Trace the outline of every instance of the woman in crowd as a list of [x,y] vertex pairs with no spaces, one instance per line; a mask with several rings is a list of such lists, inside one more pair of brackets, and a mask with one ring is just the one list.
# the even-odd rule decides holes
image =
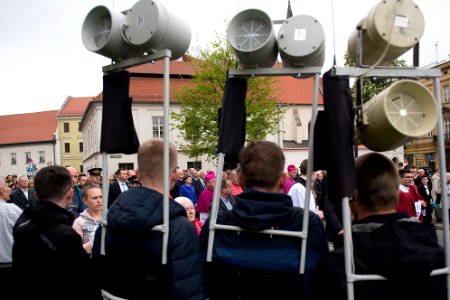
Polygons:
[[84,188],[82,196],[83,202],[87,207],[84,211],[80,213],[79,217],[74,221],[73,227],[76,232],[82,237],[83,242],[83,246],[87,253],[90,254],[92,253],[93,242],[96,230],[101,223],[102,211],[102,189],[95,185],[91,185]]
[[195,212],[195,207],[191,200],[186,197],[180,196],[174,199],[174,200],[180,204],[185,208],[187,215],[188,220],[192,222],[195,228],[198,235],[200,234],[201,229],[203,225],[201,221],[197,218],[195,218],[196,210]]

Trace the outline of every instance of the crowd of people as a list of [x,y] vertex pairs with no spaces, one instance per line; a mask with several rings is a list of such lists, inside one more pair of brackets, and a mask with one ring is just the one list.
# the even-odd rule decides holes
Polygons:
[[[281,148],[272,142],[262,141],[250,143],[241,149],[237,168],[223,172],[219,183],[213,170],[180,169],[177,164],[177,148],[170,142],[169,157],[170,178],[168,239],[164,238],[164,230],[154,230],[164,223],[163,139],[151,139],[138,147],[138,170],[119,169],[109,179],[107,220],[103,220],[102,169],[94,168],[84,174],[71,167],[49,166],[40,169],[34,177],[32,187],[27,176],[9,176],[0,178],[0,279],[5,287],[2,293],[6,299],[101,299],[102,292],[126,299],[346,299],[348,285],[344,266],[342,209],[327,192],[327,173],[324,169],[307,179],[307,158],[297,167],[293,164],[287,165]],[[439,206],[440,180],[438,172],[431,177],[422,169],[409,165],[401,169],[381,153],[371,153],[356,158],[356,191],[350,202],[353,219],[353,267],[356,273],[382,275],[388,280],[355,282],[355,299],[403,298],[422,299],[427,296],[437,299],[447,299],[446,275],[429,277],[432,270],[445,267],[443,248],[439,245],[433,223],[433,209]],[[308,216],[308,234],[306,239],[272,232],[276,230],[300,232],[306,212]],[[239,230],[215,229],[211,262],[206,260],[212,224],[228,225]],[[211,221],[212,202],[215,189],[219,194],[217,220]],[[299,273],[302,243],[306,243],[306,264],[304,273]],[[411,289],[411,281],[420,282],[420,288]],[[19,285],[26,277],[27,287]]]

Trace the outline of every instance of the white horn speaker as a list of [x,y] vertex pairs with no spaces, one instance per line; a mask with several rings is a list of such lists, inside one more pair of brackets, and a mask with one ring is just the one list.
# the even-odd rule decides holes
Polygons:
[[122,26],[126,16],[122,13],[113,11],[105,6],[100,5],[100,6],[95,7],[87,14],[82,27],[82,41],[85,47],[89,50],[112,59],[118,61],[133,57],[139,54],[139,50],[136,49],[129,45],[123,37],[122,32]]
[[280,29],[278,35],[278,45],[280,54],[284,67],[307,67],[318,66],[322,67],[325,59],[325,35],[321,24],[317,19],[307,15],[297,15],[285,20]]
[[[417,5],[412,0],[385,0],[380,2],[370,10],[369,14],[359,24],[362,28],[362,56],[361,61],[363,65],[373,65],[381,58],[379,65],[388,65],[417,44],[422,36],[424,31],[424,18],[423,14]],[[355,29],[350,35],[348,43],[348,54],[356,63],[356,49],[358,38],[358,30]]]
[[127,26],[124,29],[124,34],[128,42],[140,50],[151,53],[152,52],[165,49],[170,49],[172,53],[172,59],[177,59],[185,54],[190,45],[191,37],[191,33],[190,26],[165,8],[162,4],[154,0],[141,0],[133,5],[126,17]]
[[420,137],[431,131],[436,125],[438,114],[438,107],[434,97],[426,87],[416,81],[410,80],[401,80],[396,82],[387,88],[363,105],[363,125],[357,128],[358,138],[363,145],[372,150],[377,151],[385,151],[394,149],[403,145],[407,142],[416,137]]
[[272,67],[276,60],[278,53],[277,45],[272,22],[269,16],[263,11],[255,9],[249,9],[241,12],[234,16],[230,22],[227,29],[227,38],[236,59],[241,66],[245,68]]

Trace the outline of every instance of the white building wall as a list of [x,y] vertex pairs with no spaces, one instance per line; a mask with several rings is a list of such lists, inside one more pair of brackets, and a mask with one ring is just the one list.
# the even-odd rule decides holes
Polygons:
[[[5,176],[9,174],[23,175],[27,175],[27,169],[29,166],[26,162],[26,158],[25,153],[30,152],[34,164],[35,162],[37,170],[48,165],[54,164],[55,160],[55,146],[51,143],[41,143],[39,144],[29,144],[19,145],[5,146],[0,148],[0,176]],[[14,165],[11,164],[11,153],[16,153],[16,164]],[[40,150],[44,152],[44,162],[41,163],[39,160],[39,154]]]
[[[275,135],[270,135],[265,139],[276,143],[282,148],[286,158],[286,165],[291,164],[299,166],[302,160],[308,157],[308,148],[283,148],[283,140],[293,140],[299,144],[308,139],[309,133],[308,128],[311,118],[311,114],[312,110],[311,106],[299,105],[286,107],[286,112],[283,119],[280,123],[281,132]],[[101,103],[98,103],[87,115],[83,129],[85,159],[83,163],[85,170],[95,167],[99,167],[103,168],[103,155],[100,151],[101,121],[102,113]],[[163,104],[145,103],[134,103],[132,107],[132,113],[135,127],[139,140],[141,144],[153,137],[152,121],[152,117],[164,117]],[[111,174],[116,171],[120,163],[132,163],[137,169],[137,155],[115,154],[107,155],[108,163],[108,168],[107,173]],[[169,136],[170,141],[179,146],[182,142],[179,130],[170,125]],[[187,163],[194,160],[186,156],[183,152],[179,151],[178,156],[178,166],[182,169],[187,169]],[[384,153],[390,158],[396,157],[403,161],[403,147]],[[202,169],[217,169],[216,162],[208,162],[204,156],[202,159]],[[294,110],[296,108],[301,122],[301,126],[297,126]],[[170,112],[180,110],[179,105],[170,105]],[[358,150],[359,156],[370,151],[370,150],[363,148]],[[173,118],[168,121],[173,124]],[[323,109],[319,106],[319,110]]]

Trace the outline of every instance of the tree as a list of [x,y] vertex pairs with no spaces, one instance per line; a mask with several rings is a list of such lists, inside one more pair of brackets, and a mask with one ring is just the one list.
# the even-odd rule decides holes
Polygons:
[[[210,49],[199,51],[198,58],[193,60],[193,78],[194,86],[186,85],[176,93],[176,98],[180,106],[180,112],[172,112],[171,117],[178,122],[172,125],[179,130],[186,143],[179,145],[180,149],[185,151],[192,158],[196,159],[205,154],[208,160],[214,160],[216,156],[216,151],[218,140],[218,110],[222,103],[225,82],[228,69],[236,68],[236,61],[230,47],[225,38],[217,37],[217,41],[213,42]],[[246,141],[263,140],[269,134],[279,133],[278,124],[283,112],[277,104],[278,91],[274,90],[274,84],[276,80],[274,77],[257,77],[248,79],[248,86],[246,100]]]
[[[362,82],[362,103],[366,103],[368,101],[374,96],[378,94],[388,87],[393,83],[399,79],[390,77],[388,78],[378,78],[374,77],[372,78],[365,78]],[[355,63],[346,51],[344,57],[345,61],[344,65],[347,67],[355,67]],[[388,67],[407,67],[406,60],[394,60]],[[351,89],[353,102],[356,103],[356,82]]]

